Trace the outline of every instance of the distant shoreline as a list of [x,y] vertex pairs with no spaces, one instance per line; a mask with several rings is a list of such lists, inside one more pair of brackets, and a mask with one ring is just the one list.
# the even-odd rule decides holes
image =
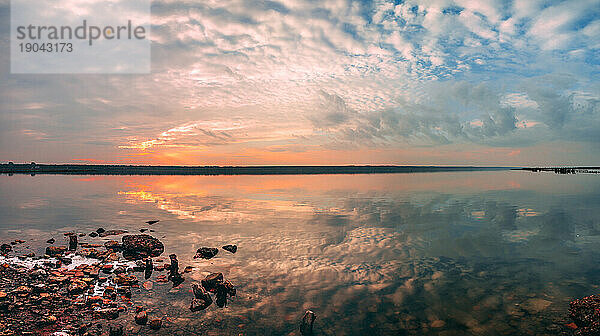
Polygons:
[[553,172],[557,174],[576,174],[580,173],[587,174],[596,174],[600,173],[600,167],[529,167],[527,168],[520,168],[517,170],[522,170],[534,172]]
[[329,174],[379,174],[402,173],[437,172],[482,171],[498,170],[521,169],[517,167],[487,167],[465,166],[408,166],[386,165],[347,165],[325,166],[181,166],[105,165],[67,164],[0,164],[0,174],[45,174],[68,175],[306,175]]

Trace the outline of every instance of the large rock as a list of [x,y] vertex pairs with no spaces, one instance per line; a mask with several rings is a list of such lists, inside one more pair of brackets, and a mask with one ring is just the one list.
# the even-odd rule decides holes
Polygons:
[[69,251],[75,251],[77,248],[78,242],[78,238],[76,235],[73,235],[69,236]]
[[309,310],[307,310],[304,315],[301,322],[300,329],[301,335],[305,336],[312,335],[313,335],[313,328],[314,322],[316,318],[316,314],[313,312]]
[[223,282],[217,285],[217,293],[220,291],[232,297],[235,296],[236,296],[236,289],[234,285],[229,281],[228,280],[224,280]]
[[148,322],[148,324],[149,328],[153,330],[159,330],[162,326],[162,320],[160,319],[153,319]]
[[218,250],[217,248],[201,247],[203,248],[199,248],[196,252],[196,255],[194,256],[195,260],[197,258],[210,259],[217,255],[218,254]]
[[236,294],[236,290],[233,284],[226,280],[222,282],[217,284],[216,289],[216,299],[215,301],[217,306],[221,308],[227,305],[227,296],[235,296]]
[[196,284],[192,284],[193,293],[195,297],[192,301],[190,306],[190,310],[194,312],[197,311],[202,310],[206,308],[211,305],[213,301],[209,293],[203,287]]
[[226,245],[221,247],[223,248],[223,249],[227,251],[232,253],[236,253],[237,251],[237,245]]
[[592,295],[581,299],[577,299],[571,302],[570,305],[569,312],[570,316],[576,324],[577,328],[575,332],[576,335],[600,335],[600,295]]
[[62,255],[66,252],[67,248],[64,246],[57,246],[59,247],[53,246],[48,246],[46,249],[45,254],[46,254],[51,257],[54,257]]
[[224,278],[222,273],[212,273],[204,277],[206,278],[200,281],[202,285],[207,291],[215,293],[217,290],[218,285],[223,283]]
[[127,259],[142,259],[148,257],[156,257],[161,255],[164,251],[164,246],[162,242],[155,238],[149,235],[145,234],[138,235],[126,235],[122,237],[122,244],[123,256]]
[[69,294],[73,295],[77,295],[81,294],[86,290],[88,289],[88,284],[81,280],[77,280],[77,279],[71,281],[67,289]]
[[135,315],[135,320],[136,324],[141,325],[146,325],[148,321],[148,317],[147,312],[142,310]]
[[6,254],[12,251],[12,246],[9,244],[2,244],[0,247],[0,252]]

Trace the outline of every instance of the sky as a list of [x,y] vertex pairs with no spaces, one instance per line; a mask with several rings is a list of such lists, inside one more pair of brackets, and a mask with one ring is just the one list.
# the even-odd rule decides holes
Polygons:
[[[466,165],[600,165],[600,0],[547,1],[525,0],[503,1],[482,0],[380,1],[321,0],[265,1],[240,0],[232,1],[153,1],[151,10],[152,72],[144,75],[24,75],[10,74],[10,1],[0,1],[0,161],[31,162],[175,164],[179,165],[364,164]],[[77,0],[69,1],[76,10]]]

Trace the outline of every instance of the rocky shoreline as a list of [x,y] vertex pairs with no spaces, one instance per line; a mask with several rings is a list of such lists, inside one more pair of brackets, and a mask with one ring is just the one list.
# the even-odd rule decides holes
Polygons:
[[[17,256],[12,246],[24,244],[24,240],[16,240],[8,244],[0,244],[0,336],[19,335],[89,335],[106,335],[117,336],[125,334],[123,325],[113,321],[121,316],[126,316],[142,327],[157,331],[163,327],[163,318],[151,314],[142,306],[135,306],[132,296],[135,288],[152,286],[152,281],[141,282],[140,278],[149,279],[155,271],[161,273],[153,280],[158,283],[172,283],[173,287],[185,286],[184,274],[192,271],[192,267],[187,265],[182,272],[176,254],[169,255],[168,262],[161,256],[165,249],[162,241],[147,234],[129,234],[123,230],[105,230],[101,228],[89,234],[66,233],[66,245],[54,246],[55,238],[48,239],[44,256],[37,257],[32,253]],[[193,312],[204,310],[214,302],[219,308],[226,307],[227,299],[236,295],[236,287],[224,278],[222,273],[209,274],[200,284],[193,283],[189,309]],[[122,235],[121,241],[109,240],[101,244],[97,243],[79,242],[77,238],[87,236],[92,238]],[[211,259],[219,250],[215,248],[200,248],[195,258]],[[237,251],[237,245],[225,245],[223,250],[233,253]],[[209,251],[205,255],[199,251]]]
[[600,336],[600,295],[594,295],[575,300],[570,303],[569,313],[570,317],[574,322],[567,325],[570,328],[574,330],[574,334],[580,336]]

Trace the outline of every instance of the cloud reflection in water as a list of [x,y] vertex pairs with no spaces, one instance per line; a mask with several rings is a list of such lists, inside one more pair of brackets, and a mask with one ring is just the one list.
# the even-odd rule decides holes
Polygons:
[[[240,333],[268,335],[297,334],[299,320],[307,308],[317,312],[316,332],[324,335],[399,334],[491,335],[498,334],[553,334],[560,327],[570,298],[595,293],[594,283],[600,271],[595,247],[600,240],[600,223],[595,215],[600,205],[599,183],[596,176],[562,176],[507,172],[471,172],[465,173],[408,174],[360,176],[114,177],[83,181],[73,177],[44,177],[42,184],[26,177],[12,177],[1,180],[2,188],[15,190],[12,200],[0,200],[0,236],[4,240],[30,235],[43,242],[49,236],[73,229],[83,232],[102,226],[137,231],[148,218],[162,220],[151,227],[166,246],[165,254],[176,253],[182,266],[196,266],[181,290],[155,285],[152,291],[141,290],[135,295],[156,311],[171,315],[175,324],[163,330],[165,334],[189,334],[189,330],[236,335]],[[212,308],[200,313],[189,313],[189,284],[216,270],[238,286],[238,294],[224,310]],[[235,256],[222,250],[210,261],[191,259],[196,249],[203,246],[219,247],[230,242],[240,246]],[[40,207],[19,208],[30,199],[44,199]]]
[[[220,189],[202,188],[196,193],[186,190],[180,194],[153,184],[147,191],[128,191],[121,194],[128,198],[153,202],[157,207],[191,223],[179,225],[176,240],[189,242],[195,248],[203,244],[215,245],[232,241],[240,245],[240,252],[234,257],[223,255],[212,263],[203,262],[198,268],[213,271],[225,269],[226,276],[238,283],[243,294],[224,312],[208,313],[201,319],[191,316],[191,326],[204,322],[203,328],[215,327],[219,318],[239,320],[243,330],[251,334],[266,330],[268,335],[296,332],[298,319],[307,308],[319,314],[317,328],[320,333],[335,335],[366,334],[419,334],[445,331],[451,334],[519,334],[532,329],[542,334],[559,326],[574,286],[563,283],[576,283],[579,290],[588,286],[584,264],[591,257],[585,246],[576,241],[573,231],[585,229],[585,220],[574,213],[581,208],[597,209],[599,202],[583,204],[589,194],[563,195],[534,187],[526,190],[513,190],[514,180],[524,178],[506,173],[496,173],[498,188],[475,188],[471,182],[443,192],[422,187],[417,181],[430,182],[427,175],[411,175],[413,185],[388,188],[382,184],[353,186],[352,180],[364,178],[355,176],[331,177],[334,187],[296,184],[282,177],[267,179],[270,188],[259,187],[255,189],[232,185]],[[485,174],[474,173],[473,179],[486,178]],[[307,177],[300,180],[308,184],[314,181]],[[450,179],[461,176],[447,174],[445,178]],[[517,185],[527,185],[527,181],[518,181]],[[279,179],[285,187],[275,186]],[[204,275],[200,273],[194,276],[199,280]],[[252,324],[243,323],[248,318]]]

